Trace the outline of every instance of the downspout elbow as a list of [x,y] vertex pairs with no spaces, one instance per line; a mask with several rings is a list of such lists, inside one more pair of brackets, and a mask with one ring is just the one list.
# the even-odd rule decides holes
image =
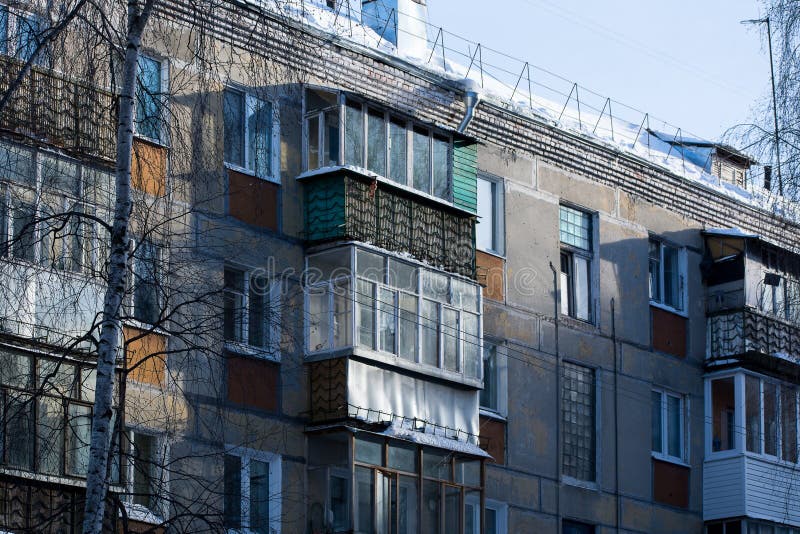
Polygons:
[[464,95],[463,100],[466,108],[464,117],[458,128],[458,132],[463,134],[466,130],[474,117],[474,113],[477,106],[481,99],[481,96],[478,84],[474,81],[469,79],[463,80],[464,90]]

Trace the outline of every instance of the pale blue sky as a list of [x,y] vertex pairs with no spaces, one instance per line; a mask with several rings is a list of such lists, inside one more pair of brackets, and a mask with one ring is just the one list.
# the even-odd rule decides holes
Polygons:
[[603,95],[646,112],[696,135],[716,140],[729,126],[750,120],[753,101],[769,93],[769,67],[764,28],[742,25],[740,20],[760,17],[760,5],[757,0],[676,0],[669,2],[621,0],[495,0],[488,2],[474,0],[428,0],[430,22],[448,31],[551,71]]

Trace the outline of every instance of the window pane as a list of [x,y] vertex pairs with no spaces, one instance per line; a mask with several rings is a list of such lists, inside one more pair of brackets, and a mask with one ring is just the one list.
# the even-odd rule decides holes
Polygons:
[[664,303],[677,309],[681,309],[682,305],[680,293],[679,252],[677,248],[663,245],[664,293]]
[[251,460],[250,463],[250,530],[259,533],[269,533],[269,464],[261,461]]
[[663,452],[662,439],[662,393],[654,391],[651,394],[651,422],[652,444],[652,450],[656,452]]
[[8,390],[5,413],[6,456],[8,466],[29,470],[33,470],[33,440],[25,437],[34,435],[33,412],[33,396]]
[[460,488],[447,485],[445,487],[445,515],[444,517],[445,527],[444,531],[448,533],[456,533],[461,531],[459,519],[461,515],[461,492]]
[[451,292],[451,302],[453,306],[472,312],[478,312],[478,286],[474,284],[453,277],[450,282]]
[[667,396],[667,414],[668,452],[670,456],[682,458],[681,427],[681,399],[673,396]]
[[572,254],[567,252],[561,252],[560,257],[559,290],[560,306],[559,312],[563,315],[573,315],[573,299],[574,295],[573,278],[573,267]]
[[307,119],[308,151],[308,156],[307,168],[310,170],[316,169],[320,167],[320,152],[319,139],[320,131],[319,116],[315,115]]
[[306,274],[307,282],[311,284],[343,276],[351,276],[352,273],[350,265],[351,261],[350,256],[351,248],[337,248],[321,253],[312,255],[308,257],[308,270]]
[[417,319],[418,315],[418,297],[404,293],[400,293],[399,300],[400,306],[399,329],[399,355],[403,358],[412,361],[416,360],[418,329]]
[[445,276],[439,273],[425,269],[426,270],[422,270],[422,290],[423,296],[442,302],[449,302],[448,287],[448,278]]
[[574,279],[573,283],[574,289],[574,295],[575,317],[584,321],[591,321],[590,290],[589,284],[590,270],[590,261],[582,256],[574,255]]
[[781,420],[782,450],[782,459],[796,464],[798,458],[797,453],[797,389],[785,385],[781,387]]
[[357,283],[357,292],[356,296],[357,312],[358,343],[362,346],[375,349],[375,284],[358,278]]
[[13,231],[11,247],[13,256],[20,259],[33,262],[35,258],[35,245],[36,243],[35,230],[36,213],[34,204],[22,201],[16,201],[13,210],[12,221]]
[[68,409],[69,419],[69,425],[67,436],[67,450],[68,470],[69,474],[85,477],[88,469],[89,457],[89,448],[91,432],[91,407],[74,404],[70,404]]
[[712,451],[734,450],[735,408],[734,377],[713,380],[711,385],[712,395],[712,409],[713,413],[712,420],[713,431],[712,446]]
[[439,452],[437,450],[423,449],[423,475],[427,477],[450,481],[452,478],[452,454],[443,451]]
[[356,461],[378,466],[384,465],[383,458],[383,440],[371,439],[362,437],[355,440],[355,457]]
[[243,330],[245,305],[244,300],[244,273],[227,267],[224,272],[224,276],[225,288],[223,296],[223,301],[224,310],[223,321],[224,339],[231,341],[240,342],[244,341],[244,334]]
[[421,532],[428,534],[441,534],[441,528],[441,485],[437,482],[428,480],[424,480],[423,485],[422,516],[421,520],[422,524]]
[[333,316],[334,324],[334,347],[338,348],[347,346],[351,346],[351,306],[352,298],[350,290],[350,280],[347,279],[334,282],[334,318]]
[[[34,15],[17,16],[17,50],[16,54],[19,59],[24,62],[28,61],[33,55],[40,42],[40,37],[45,28],[43,27],[42,20],[38,17]],[[35,63],[39,63],[38,59]]]
[[485,534],[498,534],[499,532],[497,522],[498,524],[497,511],[490,508],[486,508],[485,511]]
[[434,137],[433,142],[433,194],[439,198],[450,199],[450,189],[448,168],[449,150],[449,141],[446,139]]
[[363,467],[355,467],[355,473],[356,477],[355,530],[360,533],[371,534],[374,532],[373,525],[373,515],[375,495],[374,478],[372,469]]
[[156,456],[156,441],[153,436],[135,433],[133,435],[133,494],[132,499],[134,503],[150,508],[154,508],[153,504],[156,496],[155,491],[153,474]]
[[496,250],[494,235],[495,216],[494,205],[495,183],[491,181],[483,179],[479,177],[477,181],[477,212],[478,220],[476,226],[476,247],[483,250],[492,251]]
[[442,315],[443,350],[444,362],[444,368],[451,371],[459,371],[459,357],[458,353],[459,341],[459,313],[455,310],[448,308],[442,308]]
[[413,132],[413,184],[414,188],[427,193],[431,193],[431,167],[430,138],[427,131],[422,131],[415,129]]
[[389,286],[414,292],[418,292],[417,268],[410,264],[389,258]]
[[235,165],[244,166],[244,102],[245,98],[243,93],[237,91],[225,90],[223,100],[225,161]]
[[385,279],[384,257],[380,255],[361,249],[357,249],[356,260],[357,258],[357,274],[362,277],[374,281],[383,283]]
[[648,265],[649,269],[649,291],[650,299],[658,302],[662,302],[660,283],[661,275],[660,242],[653,240],[649,240],[649,261]]
[[154,324],[159,321],[160,311],[158,292],[159,247],[149,241],[144,241],[139,244],[134,257],[134,317],[138,320],[150,324]]
[[770,455],[777,456],[777,437],[778,429],[777,410],[778,406],[777,399],[776,386],[770,383],[764,382],[763,387],[764,421],[764,453]]
[[484,387],[480,394],[480,406],[492,410],[498,410],[498,396],[497,355],[497,348],[494,344],[484,341],[483,350],[483,379]]
[[438,366],[439,358],[438,327],[439,329],[439,307],[437,303],[426,299],[422,300],[421,327],[421,334],[422,338],[420,359],[423,363],[434,366]]
[[50,397],[40,397],[38,403],[37,426],[39,471],[51,474],[61,474],[61,461],[64,451],[64,410],[61,399]]
[[390,169],[389,178],[401,184],[407,184],[407,132],[405,124],[391,121],[390,126]]
[[59,395],[72,397],[74,393],[75,378],[76,374],[74,365],[61,361],[37,358],[38,374],[38,381],[44,390]]
[[335,531],[343,530],[349,527],[350,494],[349,491],[349,479],[338,476],[331,475],[329,485],[331,507],[331,511],[333,515],[332,525]]
[[560,206],[560,240],[564,243],[586,250],[591,250],[592,246],[592,234],[591,215],[576,209],[566,206]]
[[161,63],[145,56],[139,56],[136,99],[136,130],[140,135],[156,140],[160,139],[161,121]]
[[364,131],[363,114],[360,104],[348,104],[345,108],[346,133],[345,142],[345,164],[360,167],[365,167],[364,162]]
[[249,286],[248,313],[248,343],[253,346],[266,347],[268,343],[267,334],[268,330],[268,325],[266,324],[269,289],[269,281],[264,277],[251,276]]
[[402,471],[414,473],[418,472],[417,459],[417,446],[398,442],[390,442],[388,454],[388,467]]
[[481,484],[481,468],[480,461],[476,460],[456,460],[455,464],[456,482],[468,486],[479,487]]
[[762,437],[761,424],[761,403],[760,380],[747,374],[745,378],[746,422],[746,446],[748,451],[759,453],[761,452],[761,441]]
[[481,333],[478,326],[478,315],[466,312],[461,312],[462,326],[463,351],[464,367],[464,372],[467,377],[474,378],[479,378],[481,369],[480,350],[480,343]]
[[382,176],[386,176],[386,149],[387,149],[385,120],[383,114],[379,112],[370,111],[368,118],[368,157],[367,168],[371,171]]
[[418,481],[415,477],[399,476],[399,482],[398,507],[397,511],[398,517],[398,534],[415,534],[422,531],[417,529],[418,519]]
[[391,353],[395,353],[396,329],[396,318],[398,317],[397,302],[397,292],[383,288],[379,288],[379,316],[380,350]]
[[233,528],[237,528],[241,526],[241,499],[241,460],[238,456],[225,455],[224,460],[224,523],[226,527]]
[[595,481],[595,393],[594,370],[565,361],[563,365],[562,406],[563,471],[565,475],[581,480]]
[[308,349],[313,352],[329,349],[330,312],[329,305],[329,298],[327,286],[321,287],[313,287],[308,289],[309,317]]
[[0,6],[0,53],[4,54],[8,54],[8,18],[9,16],[8,11],[8,7],[4,5]]
[[272,103],[254,98],[249,98],[247,108],[248,155],[247,168],[253,171],[259,176],[272,176],[272,136],[273,116]]
[[320,166],[335,166],[339,164],[339,116],[338,111],[330,110],[324,113],[325,126],[324,135],[324,152]]
[[31,367],[32,359],[28,356],[16,353],[2,353],[3,365],[0,365],[0,383],[10,386],[20,388],[28,388],[32,382],[32,372]]

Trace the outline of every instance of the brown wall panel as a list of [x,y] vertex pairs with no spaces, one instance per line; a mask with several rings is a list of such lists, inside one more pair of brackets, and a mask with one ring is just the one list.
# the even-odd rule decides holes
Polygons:
[[157,386],[164,385],[166,363],[166,337],[155,333],[146,333],[139,329],[128,327],[123,327],[123,334],[126,341],[125,349],[126,353],[126,363],[129,370],[128,379]]
[[495,463],[500,464],[505,464],[506,436],[506,423],[502,421],[488,417],[480,416],[480,445],[487,453],[491,455]]
[[673,506],[684,508],[688,508],[689,500],[689,486],[690,468],[671,463],[653,459],[653,497],[654,501]]
[[476,251],[476,257],[477,277],[478,281],[483,287],[482,291],[484,298],[500,301],[504,301],[504,260],[496,256],[480,251]]
[[229,183],[229,214],[233,217],[251,225],[276,231],[278,230],[278,198],[280,189],[277,184],[259,178],[234,171],[228,169]]
[[276,411],[278,407],[279,379],[279,365],[274,363],[254,358],[236,356],[228,354],[226,358],[227,362],[227,392],[228,401],[235,404],[267,411]]
[[683,358],[686,356],[687,348],[687,321],[685,317],[666,311],[656,307],[651,307],[652,343],[654,349],[660,351],[668,353]]
[[156,197],[164,195],[166,190],[167,148],[136,138],[133,142],[133,155],[131,165],[131,181],[134,188]]

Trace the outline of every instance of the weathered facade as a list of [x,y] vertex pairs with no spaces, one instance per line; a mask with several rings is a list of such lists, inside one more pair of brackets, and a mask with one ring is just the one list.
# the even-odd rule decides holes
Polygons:
[[[244,2],[210,6],[162,0],[142,47],[133,176],[135,197],[130,295],[123,314],[125,353],[119,357],[117,433],[107,529],[121,531],[326,533],[669,532],[787,532],[800,530],[795,476],[798,459],[798,227],[792,220],[673,173],[655,163],[493,101],[464,98],[475,89],[391,52],[425,44],[412,20],[395,19],[386,36],[397,48],[367,47],[303,22],[303,15]],[[0,114],[2,217],[0,304],[0,530],[74,532],[80,523],[93,394],[93,330],[103,287],[103,227],[113,205],[114,92],[55,72],[59,64],[39,66]],[[725,147],[714,147],[707,168],[735,186],[751,161]],[[308,2],[314,21],[334,17],[336,2]],[[8,35],[13,33],[32,8],[5,10]],[[367,26],[380,27],[381,7],[365,8]],[[21,64],[9,54],[3,88]],[[394,7],[424,15],[423,2]]]

